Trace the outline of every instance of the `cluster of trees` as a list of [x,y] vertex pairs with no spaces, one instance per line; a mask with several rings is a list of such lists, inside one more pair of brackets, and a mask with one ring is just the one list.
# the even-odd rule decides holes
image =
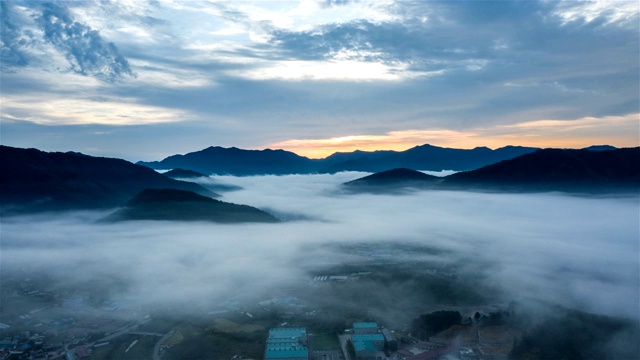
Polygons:
[[454,325],[462,323],[462,315],[457,311],[437,311],[432,313],[420,315],[420,317],[412,321],[411,327],[411,331],[413,335],[421,340],[426,340],[431,336],[445,330]]
[[510,317],[510,313],[507,311],[499,311],[497,312],[492,312],[488,314],[481,314],[478,312],[476,312],[472,321],[481,326],[492,326],[503,325],[507,324],[508,320]]
[[634,321],[598,315],[577,311],[567,311],[542,321],[536,326],[526,331],[520,340],[515,345],[510,355],[511,359],[637,359],[640,354],[640,326]]

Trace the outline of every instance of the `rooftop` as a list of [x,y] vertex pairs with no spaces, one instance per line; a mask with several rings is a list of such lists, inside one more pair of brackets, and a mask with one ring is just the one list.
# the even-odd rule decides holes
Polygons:
[[306,347],[297,346],[299,347],[279,347],[273,348],[267,347],[265,355],[265,359],[283,359],[304,358],[308,358],[308,351]]
[[269,330],[269,339],[277,339],[290,338],[288,339],[295,338],[306,337],[306,328],[273,328]]
[[375,341],[384,341],[384,336],[381,334],[361,334],[357,335],[352,335],[352,338],[353,342],[360,341],[368,342]]
[[266,346],[265,355],[265,359],[289,359],[308,358],[309,354],[306,346],[301,341],[306,341],[306,328],[273,328],[269,330],[269,335]]
[[354,322],[353,325],[354,329],[359,329],[378,328],[378,326],[376,322]]
[[373,343],[369,341],[353,341],[353,345],[356,352],[364,351],[369,350],[376,350],[376,349]]

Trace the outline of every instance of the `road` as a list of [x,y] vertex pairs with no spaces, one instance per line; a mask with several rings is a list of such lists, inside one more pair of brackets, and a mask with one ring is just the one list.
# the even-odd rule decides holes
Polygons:
[[153,356],[153,360],[161,360],[161,356],[159,353],[161,345],[168,339],[172,336],[174,331],[172,330],[168,332],[168,333],[161,337],[155,345],[154,348]]
[[137,328],[139,324],[138,322],[133,322],[130,324],[126,325],[122,327],[117,331],[109,335],[95,341],[94,343],[100,343],[105,342],[122,335],[130,332]]
[[129,331],[128,334],[138,335],[153,336],[163,336],[164,334],[149,332]]
[[345,360],[351,360],[351,358],[347,349],[347,341],[350,340],[351,336],[347,334],[345,335],[340,335],[338,336]]

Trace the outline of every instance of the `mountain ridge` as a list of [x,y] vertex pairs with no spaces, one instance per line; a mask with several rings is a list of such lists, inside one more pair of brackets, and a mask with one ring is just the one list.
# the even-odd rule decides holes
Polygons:
[[404,151],[383,150],[369,151],[337,152],[323,159],[310,159],[282,149],[246,150],[234,147],[228,148],[213,146],[194,152],[172,155],[162,160],[149,162],[141,161],[136,163],[158,170],[164,170],[178,168],[194,171],[210,175],[235,175],[239,176],[272,174],[276,175],[322,173],[334,173],[344,171],[356,171],[377,172],[392,168],[404,167],[435,171],[448,170],[462,171],[469,170],[538,150],[534,148],[518,146],[506,146],[493,150],[486,147],[478,147],[471,149],[444,148],[428,144],[423,144]]
[[81,209],[94,209],[116,207],[144,188],[174,188],[191,191],[207,196],[220,196],[194,183],[174,180],[146,167],[134,164],[122,159],[91,156],[75,152],[45,152],[34,148],[26,149],[0,145],[0,204],[5,213]]
[[543,149],[511,159],[505,160],[473,170],[453,174],[440,178],[432,178],[425,174],[409,169],[394,169],[367,176],[342,184],[344,189],[354,192],[385,192],[411,188],[418,189],[503,191],[516,192],[560,191],[572,193],[637,193],[640,188],[640,147],[610,150],[566,149]]

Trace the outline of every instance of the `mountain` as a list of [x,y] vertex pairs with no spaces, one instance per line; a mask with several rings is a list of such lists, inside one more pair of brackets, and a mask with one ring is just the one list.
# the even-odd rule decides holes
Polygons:
[[638,194],[640,190],[640,147],[609,150],[544,149],[512,159],[506,160],[474,170],[456,173],[443,178],[432,177],[416,171],[405,169],[396,169],[375,174],[342,184],[344,189],[360,192],[385,192],[411,188],[426,189],[476,190],[521,192],[558,191],[573,193],[629,193]]
[[246,150],[235,148],[212,147],[183,155],[174,155],[157,162],[139,162],[137,163],[155,169],[186,169],[207,174],[227,174],[240,176],[270,174],[282,175],[287,174],[332,173],[343,171],[355,171],[376,172],[394,168],[407,168],[432,171],[451,170],[461,171],[474,169],[503,160],[513,158],[539,149],[533,148],[509,146],[494,150],[484,147],[467,150],[436,147],[431,145],[422,145],[403,151],[375,151],[371,152],[357,151],[346,153],[336,153],[324,159],[309,159],[284,150]]
[[502,160],[509,159],[538,150],[537,148],[509,146],[492,150],[486,147],[479,147],[469,150],[438,147],[426,144],[400,152],[392,151],[379,151],[369,152],[357,151],[350,153],[337,153],[326,158],[320,171],[331,173],[342,171],[354,171],[377,172],[395,168],[405,168],[436,171],[449,170],[462,171],[476,169]]
[[445,178],[444,184],[448,187],[468,188],[472,187],[492,190],[555,191],[582,192],[633,192],[637,193],[640,188],[640,147],[600,151],[564,149],[544,149],[512,159],[504,161],[475,170],[453,174]]
[[189,178],[208,177],[207,175],[195,171],[182,169],[177,168],[179,169],[174,169],[164,173],[162,174],[164,175],[174,179],[185,179]]
[[593,145],[582,149],[584,150],[595,151],[597,151],[614,150],[618,148],[608,145]]
[[137,163],[154,169],[173,169],[178,168],[192,170],[206,174],[233,175],[243,176],[252,175],[274,174],[278,175],[298,173],[313,173],[315,161],[284,150],[246,150],[235,148],[210,147],[203,150],[182,155],[176,155],[170,156],[161,161],[151,162],[139,162]]
[[172,188],[193,191],[206,196],[218,196],[218,195],[194,183],[174,180],[144,166],[136,165],[121,159],[94,157],[78,153],[45,152],[35,149],[28,149],[0,146],[0,205],[6,213],[19,212],[103,208],[118,206],[145,188]]
[[263,222],[270,223],[279,222],[276,218],[268,213],[250,206],[224,202],[217,200],[188,191],[173,189],[145,189],[136,195],[119,209],[106,218],[110,221],[157,220],[194,221],[209,221],[223,223]]
[[412,188],[417,189],[422,189],[431,188],[438,184],[443,179],[417,171],[405,168],[398,168],[377,173],[344,183],[342,188],[348,191],[361,192],[395,192],[399,190]]

